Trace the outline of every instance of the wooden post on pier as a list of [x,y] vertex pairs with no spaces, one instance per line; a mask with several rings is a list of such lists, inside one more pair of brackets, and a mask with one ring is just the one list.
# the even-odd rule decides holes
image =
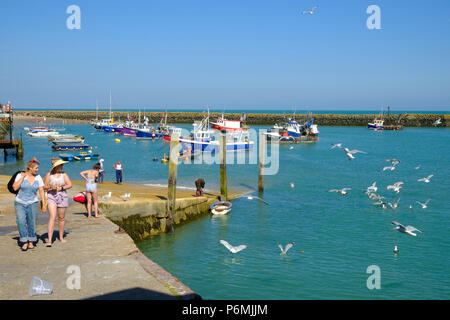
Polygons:
[[166,226],[166,230],[170,232],[174,230],[174,220],[176,200],[176,190],[177,170],[179,151],[179,144],[178,135],[172,132],[170,143],[169,166],[168,191],[167,210],[169,218]]
[[227,195],[227,180],[226,159],[226,130],[222,130],[221,132],[219,149],[220,165],[220,187],[221,199],[222,201],[226,201],[228,196]]
[[259,138],[259,160],[258,181],[258,192],[261,193],[264,191],[264,170],[266,147],[266,136],[262,133],[260,131]]

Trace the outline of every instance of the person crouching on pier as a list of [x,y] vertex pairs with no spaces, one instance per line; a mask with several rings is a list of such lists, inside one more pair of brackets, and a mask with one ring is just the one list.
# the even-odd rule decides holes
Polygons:
[[200,178],[197,178],[195,181],[195,185],[197,190],[196,191],[196,197],[201,196],[202,196],[204,187],[205,187],[205,183],[204,179]]
[[38,205],[39,201],[37,197],[37,193],[38,191],[43,204],[42,208],[42,212],[46,212],[47,208],[45,203],[44,188],[44,183],[40,175],[37,174],[39,169],[39,162],[34,159],[26,163],[27,172],[23,171],[17,175],[14,183],[13,184],[13,189],[18,192],[15,198],[14,204],[16,216],[16,220],[20,237],[19,241],[22,245],[20,250],[25,251],[29,249],[34,249],[37,240],[36,231],[36,223],[38,212]]
[[59,240],[63,243],[67,242],[64,238],[64,233],[65,213],[68,206],[68,199],[67,190],[72,187],[71,181],[67,174],[62,171],[63,165],[68,162],[57,158],[52,158],[52,170],[45,176],[44,181],[45,186],[44,187],[47,191],[48,210],[50,216],[48,224],[48,237],[46,245],[47,247],[51,247],[53,238],[54,224],[57,216],[58,216],[59,230]]

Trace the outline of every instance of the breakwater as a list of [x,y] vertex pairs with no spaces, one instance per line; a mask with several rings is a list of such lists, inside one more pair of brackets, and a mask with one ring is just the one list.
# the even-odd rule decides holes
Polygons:
[[[402,125],[408,127],[433,127],[434,120],[441,119],[440,127],[450,126],[450,115],[438,114],[427,114],[405,113],[403,114],[392,114],[383,116],[386,125]],[[380,115],[374,114],[312,114],[316,124],[326,126],[365,126]],[[70,120],[93,121],[97,115],[96,111],[74,111],[46,110],[42,111],[32,110],[15,111],[15,116],[25,117],[31,119],[52,118]],[[279,114],[255,113],[246,113],[246,122],[250,125],[271,125],[285,121],[293,115]],[[206,114],[199,112],[168,112],[167,123],[191,123],[196,120],[200,120]],[[138,112],[132,112],[114,111],[113,116],[115,120],[126,120],[128,116],[138,119]],[[151,123],[156,123],[161,120],[162,112],[141,112],[141,117],[145,114]],[[242,115],[233,113],[225,113],[224,115],[227,119],[234,120],[239,120]],[[98,118],[109,118],[109,111],[98,111]],[[304,115],[295,115],[296,120],[300,122],[307,117]],[[211,119],[222,116],[222,113],[210,113]]]

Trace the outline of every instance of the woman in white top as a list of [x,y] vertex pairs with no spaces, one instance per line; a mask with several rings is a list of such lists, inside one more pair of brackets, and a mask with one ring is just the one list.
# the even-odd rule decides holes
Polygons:
[[18,174],[13,185],[13,190],[18,191],[14,203],[16,216],[16,220],[20,236],[19,242],[22,243],[21,247],[22,251],[26,251],[29,249],[34,249],[35,245],[33,243],[37,242],[37,238],[35,230],[37,216],[38,214],[38,203],[37,192],[39,192],[41,199],[43,203],[42,212],[46,212],[46,206],[44,202],[44,184],[41,177],[37,173],[39,169],[39,162],[34,159],[27,163],[26,167],[28,171],[24,171]]
[[58,215],[59,231],[59,240],[63,243],[65,243],[64,234],[65,212],[68,205],[68,196],[66,190],[71,188],[72,184],[70,179],[66,173],[62,172],[63,164],[68,162],[57,158],[52,158],[52,170],[44,177],[45,190],[47,190],[47,204],[50,217],[48,224],[48,239],[46,245],[47,247],[51,247],[53,238],[54,224],[56,219],[56,215]]

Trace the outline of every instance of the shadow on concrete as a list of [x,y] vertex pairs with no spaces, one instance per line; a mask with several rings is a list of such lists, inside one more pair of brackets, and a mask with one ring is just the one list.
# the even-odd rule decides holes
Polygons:
[[201,300],[201,297],[196,294],[190,294],[182,296],[174,296],[159,292],[138,287],[134,288],[118,291],[102,295],[95,296],[85,299],[88,300]]

